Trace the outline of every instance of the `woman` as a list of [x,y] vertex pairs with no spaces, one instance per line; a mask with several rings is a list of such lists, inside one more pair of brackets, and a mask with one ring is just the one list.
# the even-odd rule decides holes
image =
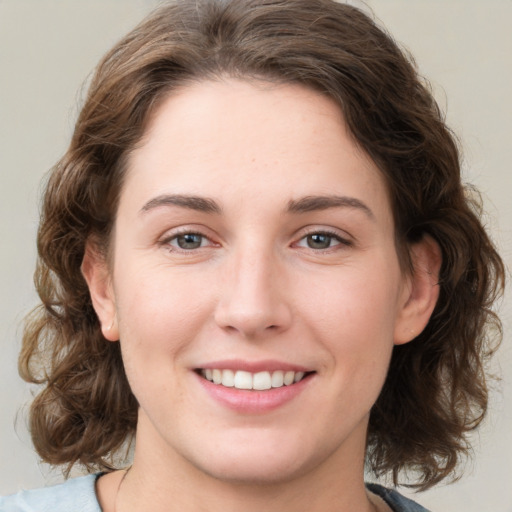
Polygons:
[[[84,464],[92,475],[52,488],[22,493],[0,501],[3,510],[65,510],[129,512],[133,510],[267,510],[378,511],[425,510],[391,490],[363,483],[365,462],[377,475],[390,474],[396,485],[402,472],[416,472],[415,486],[421,490],[456,475],[457,463],[469,448],[465,436],[479,425],[488,404],[483,364],[494,348],[487,334],[500,325],[489,308],[500,290],[504,268],[461,184],[457,148],[429,92],[391,38],[356,8],[326,0],[210,0],[167,4],[130,33],[100,62],[68,151],[52,172],[46,191],[38,241],[37,285],[43,306],[28,320],[20,362],[23,378],[45,385],[30,410],[34,445],[43,459],[52,464]],[[133,462],[120,471],[115,460],[134,438]]]

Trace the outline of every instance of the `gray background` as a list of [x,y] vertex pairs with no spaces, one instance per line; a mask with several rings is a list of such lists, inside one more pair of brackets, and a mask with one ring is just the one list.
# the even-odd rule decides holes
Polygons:
[[[0,0],[0,341],[2,348],[0,363],[0,494],[59,481],[60,474],[40,464],[32,450],[25,424],[26,405],[31,391],[17,376],[16,363],[20,342],[22,316],[37,303],[32,287],[32,275],[35,259],[35,240],[41,179],[66,149],[82,92],[82,84],[100,57],[155,4],[155,0]],[[431,80],[436,96],[452,127],[463,142],[465,178],[477,185],[483,193],[488,214],[487,222],[509,267],[512,262],[512,173],[510,168],[512,160],[512,31],[512,0],[369,0],[369,7],[398,40],[415,55],[420,71]],[[416,498],[435,512],[512,512],[512,396],[511,296],[509,292],[500,308],[504,319],[505,338],[494,368],[502,374],[502,381],[492,392],[492,411],[485,425],[475,437],[475,461],[467,465],[465,477],[456,484],[439,487]]]

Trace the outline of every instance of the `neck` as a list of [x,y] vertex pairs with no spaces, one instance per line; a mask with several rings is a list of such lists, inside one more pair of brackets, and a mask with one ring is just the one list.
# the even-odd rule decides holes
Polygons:
[[269,484],[248,484],[216,481],[208,482],[203,481],[203,485],[194,486],[190,480],[186,482],[174,475],[163,484],[161,475],[156,479],[146,472],[141,474],[135,464],[122,483],[114,512],[150,511],[155,512],[196,512],[200,511],[217,512],[260,512],[264,510],[268,512],[372,512],[376,510],[375,501],[369,497],[362,483],[350,486],[345,482],[341,483],[333,478],[329,483],[324,480],[320,486],[307,475],[292,482]]

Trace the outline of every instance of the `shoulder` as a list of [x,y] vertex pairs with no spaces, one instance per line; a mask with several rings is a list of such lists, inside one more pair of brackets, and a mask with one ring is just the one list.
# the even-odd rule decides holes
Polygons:
[[394,512],[429,512],[429,511],[417,503],[403,496],[394,489],[389,489],[377,484],[371,483],[367,483],[366,486],[368,490],[382,498]]
[[0,512],[102,512],[96,497],[95,484],[98,475],[93,474],[82,477],[71,479],[62,484],[43,488],[26,491],[20,491],[19,493],[5,497],[0,497]]

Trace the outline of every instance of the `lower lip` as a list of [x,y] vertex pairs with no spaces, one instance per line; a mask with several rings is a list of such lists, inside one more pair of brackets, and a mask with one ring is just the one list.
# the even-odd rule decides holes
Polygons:
[[202,386],[211,397],[225,406],[240,413],[251,414],[259,414],[274,410],[285,405],[299,395],[309,384],[313,378],[313,374],[308,375],[298,382],[291,385],[262,391],[254,390],[242,390],[232,387],[226,387],[212,382],[197,374],[196,376]]

